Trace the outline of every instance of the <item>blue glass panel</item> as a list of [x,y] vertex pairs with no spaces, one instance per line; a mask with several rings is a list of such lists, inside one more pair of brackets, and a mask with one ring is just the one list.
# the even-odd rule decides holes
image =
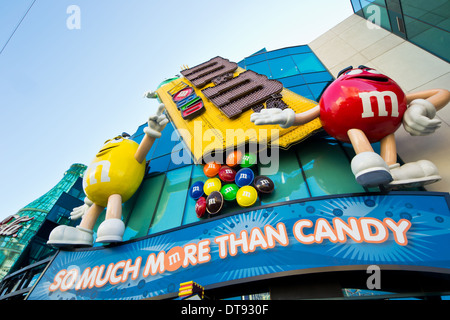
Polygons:
[[248,57],[245,58],[245,62],[247,66],[250,64],[252,64],[267,60],[266,53],[262,53],[258,54]]
[[[174,130],[174,126],[170,123],[168,123],[162,133],[161,137],[157,139],[158,143],[152,157],[158,157],[171,153],[173,149],[178,143],[178,141],[173,141],[172,138],[172,134]],[[176,139],[177,135],[175,135]]]
[[361,6],[360,1],[358,0],[351,0],[351,4],[352,2],[353,9],[355,13],[362,9]]
[[304,46],[300,46],[288,48],[289,52],[291,55],[305,53],[309,53],[313,51],[308,47],[310,46],[305,45]]
[[268,64],[267,61],[263,61],[255,64],[247,65],[247,70],[251,70],[257,73],[261,74],[266,75],[269,79],[272,78],[272,74]]
[[298,74],[300,74],[290,55],[285,57],[283,57],[270,60],[269,61],[270,68],[272,72],[273,78],[277,79],[280,78],[292,76]]
[[134,139],[134,137],[138,136],[144,133],[144,131],[143,131],[145,127],[147,127],[148,124],[146,123],[141,125],[140,125],[136,131],[132,136],[131,139],[135,140]]
[[167,171],[170,162],[171,156],[170,154],[161,157],[155,158],[153,158],[149,163],[148,175],[149,174],[162,173]]
[[332,76],[326,71],[322,72],[308,73],[302,74],[302,75],[306,82],[306,83],[325,82],[332,81],[334,80]]
[[310,84],[308,85],[315,98],[315,101],[319,101],[320,98],[323,92],[329,84],[331,82],[324,82],[322,83],[318,83]]
[[313,100],[315,99],[313,95],[309,89],[307,85],[302,85],[300,86],[288,87],[288,89],[306,98]]
[[189,182],[191,174],[192,166],[187,166],[179,169],[170,171],[166,173],[166,180],[162,189],[155,215],[149,230],[149,234],[167,230],[181,225],[184,211],[184,205],[186,202],[186,197],[188,196]]
[[271,51],[267,53],[267,57],[269,60],[272,59],[282,57],[289,55],[290,55],[288,48],[282,48],[284,49],[274,50],[276,51]]
[[357,183],[351,170],[350,164],[349,160],[336,140],[332,138],[317,138],[310,139],[302,143],[301,148],[297,149],[298,155],[302,164],[312,196],[317,196],[361,192],[365,190]]
[[273,163],[266,165],[268,166],[262,165],[260,166],[270,171],[266,175],[274,182],[275,188],[271,194],[263,195],[259,195],[260,200],[262,205],[297,199],[308,198],[309,196],[308,190],[305,182],[303,178],[302,171],[296,157],[295,152],[285,151],[280,151],[278,166],[277,168]]
[[[188,195],[186,201],[185,209],[182,223],[183,225],[199,221],[203,220],[199,218],[198,218],[196,214],[195,209],[196,200],[192,198]],[[189,187],[193,184],[198,181],[203,181],[204,183],[207,179],[207,178],[204,174],[202,165],[196,165],[192,166],[192,172],[191,179]]]
[[306,54],[301,54],[293,55],[292,57],[301,73],[305,73],[322,71],[326,71],[326,69],[320,61],[315,55],[314,53],[304,53]]
[[132,213],[130,214],[127,222],[126,223],[126,227],[124,235],[124,240],[128,240],[147,235],[155,210],[164,183],[165,175],[161,174],[145,179],[140,187],[139,194],[134,204]]
[[301,85],[305,84],[305,82],[302,76],[300,75],[294,75],[296,76],[286,77],[278,80],[282,82],[284,87],[288,88],[289,87]]

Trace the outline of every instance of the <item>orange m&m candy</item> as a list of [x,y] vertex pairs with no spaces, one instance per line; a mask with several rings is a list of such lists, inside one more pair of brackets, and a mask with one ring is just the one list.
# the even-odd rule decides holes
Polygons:
[[240,163],[242,158],[242,152],[238,150],[236,150],[229,154],[226,159],[226,163],[229,167],[233,167]]
[[203,168],[203,171],[206,176],[210,178],[211,178],[217,175],[221,167],[221,165],[217,163],[213,162],[209,162],[211,163],[207,163]]

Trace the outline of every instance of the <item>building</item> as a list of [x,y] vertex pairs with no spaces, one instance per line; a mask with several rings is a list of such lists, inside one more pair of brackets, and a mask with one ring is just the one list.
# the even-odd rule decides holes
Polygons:
[[85,197],[81,182],[86,166],[81,164],[73,164],[64,174],[63,178],[49,191],[20,210],[14,215],[7,218],[2,222],[0,239],[1,257],[1,295],[5,296],[13,292],[19,292],[18,297],[23,297],[30,289],[46,265],[41,262],[47,262],[55,254],[56,249],[46,244],[50,231],[59,224],[75,224],[79,222],[69,220],[71,209],[82,204]]
[[[191,190],[196,183],[207,181],[203,164],[199,163],[195,137],[191,139],[185,130],[194,129],[166,103],[171,120],[148,154],[145,178],[135,195],[123,205],[123,219],[126,226],[123,244],[59,252],[49,261],[27,297],[31,300],[52,299],[178,299],[180,291],[194,280],[204,292],[198,296],[210,299],[384,299],[416,298],[421,299],[445,299],[450,289],[450,252],[440,244],[449,240],[449,170],[445,164],[450,148],[442,143],[448,135],[447,109],[442,110],[437,114],[444,122],[440,132],[412,145],[411,138],[400,132],[398,154],[403,161],[414,161],[420,155],[436,163],[443,178],[441,182],[422,188],[388,192],[378,188],[367,189],[356,183],[349,164],[355,154],[351,145],[336,140],[314,126],[297,133],[293,141],[284,130],[285,147],[277,149],[279,154],[277,167],[259,160],[264,149],[258,149],[258,162],[235,168],[250,169],[255,177],[264,174],[274,183],[274,190],[268,194],[260,193],[253,203],[246,207],[233,200],[221,202],[221,211],[199,217]],[[395,11],[395,1],[379,1],[369,2],[351,1],[356,13],[309,44],[269,51],[263,49],[237,63],[241,69],[238,77],[248,69],[283,84],[282,101],[293,107],[292,101],[308,107],[318,100],[340,70],[350,65],[364,65],[376,68],[392,77],[407,91],[438,87],[448,88],[448,62],[439,57],[445,50],[416,45],[421,39],[392,21],[410,21],[411,13]],[[165,80],[157,90],[160,99],[165,102],[194,86],[182,77]],[[234,124],[217,112],[208,119],[219,118],[221,122],[245,129],[245,123]],[[380,12],[381,29],[364,19],[374,19],[372,11]],[[130,137],[137,142],[143,140],[145,123]],[[208,101],[199,91],[195,90],[209,113]],[[198,97],[193,94],[189,108],[197,107]],[[225,76],[217,85],[238,78]],[[405,35],[399,36],[392,26],[399,26]],[[207,154],[208,146],[202,145],[201,155]],[[420,152],[411,149],[426,145]],[[379,144],[374,144],[374,150],[379,151]],[[186,78],[190,71],[181,71]],[[250,136],[246,148],[253,141]]]

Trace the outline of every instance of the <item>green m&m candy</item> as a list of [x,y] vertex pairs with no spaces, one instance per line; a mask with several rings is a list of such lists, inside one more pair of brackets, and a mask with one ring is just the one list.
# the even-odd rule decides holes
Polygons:
[[244,168],[248,168],[256,164],[257,162],[257,158],[256,154],[252,153],[247,153],[243,155],[243,156],[240,163],[240,166]]
[[236,184],[232,183],[233,184],[227,184],[222,187],[220,191],[220,192],[223,196],[225,200],[230,201],[232,201],[236,199],[236,195],[239,189],[239,188]]

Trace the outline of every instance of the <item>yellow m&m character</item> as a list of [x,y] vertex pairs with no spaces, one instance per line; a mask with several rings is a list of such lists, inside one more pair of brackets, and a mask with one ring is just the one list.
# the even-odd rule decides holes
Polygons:
[[144,130],[146,134],[140,144],[128,139],[129,135],[122,135],[106,141],[86,170],[83,180],[83,186],[86,196],[85,205],[74,209],[71,215],[72,220],[82,217],[81,225],[74,227],[62,225],[55,228],[49,236],[48,244],[59,247],[84,246],[93,246],[93,228],[101,212],[106,208],[106,217],[97,230],[97,242],[109,243],[122,241],[125,225],[121,219],[122,213],[122,203],[128,200],[140,186],[145,173],[146,157],[156,138],[159,138],[168,120],[163,113],[165,105],[161,104],[158,109],[157,113],[149,118],[148,125]]

